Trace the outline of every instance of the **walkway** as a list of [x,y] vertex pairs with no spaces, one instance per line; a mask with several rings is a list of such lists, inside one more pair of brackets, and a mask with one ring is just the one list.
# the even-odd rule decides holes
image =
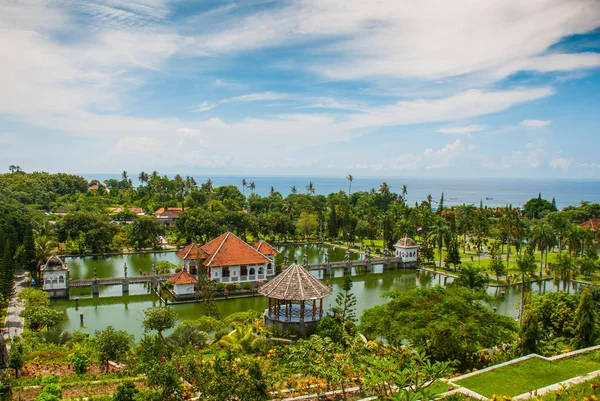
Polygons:
[[16,336],[21,336],[23,331],[24,323],[24,319],[20,316],[20,313],[24,308],[17,298],[21,290],[25,288],[27,284],[25,271],[19,268],[18,267],[15,277],[15,291],[9,303],[7,314],[4,326],[3,335],[4,339],[12,338]]

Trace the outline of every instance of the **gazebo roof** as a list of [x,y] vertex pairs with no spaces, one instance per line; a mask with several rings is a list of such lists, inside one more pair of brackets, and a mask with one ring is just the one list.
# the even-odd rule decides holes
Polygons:
[[52,253],[51,257],[48,260],[41,270],[42,271],[63,271],[67,270],[67,269],[62,260],[55,254],[57,253]]
[[408,237],[409,236],[405,236],[405,237],[401,239],[394,245],[395,247],[404,248],[414,248],[418,247],[417,243],[413,239]]
[[198,282],[194,277],[189,274],[185,268],[184,269],[170,277],[169,280],[172,284],[176,285],[191,284],[197,284]]
[[326,297],[332,294],[332,289],[325,285],[319,280],[309,273],[303,266],[293,263],[281,273],[259,289],[259,293],[266,297],[275,299],[286,300],[301,301],[319,299]]

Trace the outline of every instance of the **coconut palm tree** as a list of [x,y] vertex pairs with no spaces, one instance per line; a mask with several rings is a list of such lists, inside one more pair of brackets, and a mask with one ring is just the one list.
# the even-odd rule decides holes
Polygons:
[[248,184],[248,188],[250,189],[252,194],[253,194],[256,187],[255,182],[253,181]]
[[243,178],[242,181],[243,194],[245,194],[245,189],[247,186],[247,182],[245,178]]
[[390,186],[385,182],[383,182],[380,186],[379,191],[381,195],[385,196],[389,194],[390,190]]
[[519,323],[522,324],[523,312],[524,309],[525,295],[526,280],[535,272],[536,268],[535,259],[533,254],[529,252],[525,252],[524,254],[517,257],[517,269],[521,277],[522,282],[521,289],[521,296],[519,314]]
[[315,191],[314,185],[312,181],[311,180],[307,186],[306,187],[307,193],[308,195],[312,195],[316,192]]
[[461,269],[455,282],[458,285],[471,289],[473,293],[477,291],[486,291],[489,281],[489,280],[482,272],[482,270],[474,266],[467,262]]
[[439,266],[442,267],[442,261],[443,245],[445,236],[449,233],[449,228],[444,219],[438,218],[436,222],[431,231],[430,234],[434,239],[434,243],[436,243],[438,247],[439,255]]
[[297,189],[295,185],[294,185],[290,187],[290,190],[291,194],[297,194]]
[[148,174],[142,171],[139,175],[138,178],[139,182],[143,185],[148,182],[149,177]]
[[500,225],[502,229],[507,236],[507,249],[506,260],[507,270],[509,267],[509,263],[511,247],[513,236],[517,228],[519,221],[519,216],[517,210],[509,206],[505,211],[503,215],[500,220]]
[[539,224],[534,227],[531,233],[531,242],[537,246],[540,251],[540,279],[543,274],[544,251],[546,254],[546,263],[547,265],[548,253],[549,249],[554,243],[555,236],[553,231],[551,227],[547,224]]
[[406,185],[402,185],[401,192],[401,193],[398,198],[398,200],[399,202],[404,204],[406,201],[407,189]]
[[127,171],[124,170],[121,175],[122,179],[122,180],[127,182],[129,179]]
[[555,280],[562,280],[563,291],[568,291],[566,290],[571,287],[569,285],[573,277],[576,273],[577,268],[576,267],[573,258],[567,254],[557,256],[556,262],[552,266],[555,276]]
[[351,185],[353,181],[354,177],[350,174],[347,174],[349,175],[345,178],[349,181],[349,187],[348,196],[350,196],[351,192]]

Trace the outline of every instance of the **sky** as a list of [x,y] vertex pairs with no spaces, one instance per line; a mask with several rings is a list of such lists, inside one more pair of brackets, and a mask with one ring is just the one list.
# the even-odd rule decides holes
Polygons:
[[600,0],[421,0],[417,2],[405,0],[207,1],[177,0],[0,0],[0,172],[15,164],[27,171],[86,173],[150,172],[196,174],[404,177],[507,177],[599,179],[600,171]]

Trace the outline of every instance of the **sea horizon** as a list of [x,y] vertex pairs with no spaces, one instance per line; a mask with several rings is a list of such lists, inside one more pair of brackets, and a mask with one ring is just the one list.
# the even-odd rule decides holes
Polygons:
[[[600,179],[548,178],[507,178],[495,177],[479,178],[469,177],[461,178],[409,177],[380,177],[354,176],[350,192],[368,191],[372,189],[378,190],[380,184],[386,182],[392,192],[400,193],[403,184],[407,186],[407,203],[421,202],[430,194],[437,203],[444,192],[444,205],[474,204],[478,206],[480,202],[489,207],[510,205],[520,208],[525,202],[541,193],[543,198],[549,200],[555,198],[558,209],[584,201],[600,203]],[[234,185],[247,195],[251,190],[242,187],[242,180],[255,183],[255,193],[262,196],[268,195],[272,186],[285,197],[291,192],[291,187],[295,185],[298,193],[306,193],[305,186],[312,181],[316,194],[327,195],[341,190],[348,192],[350,182],[345,177],[333,176],[275,175],[250,175],[246,176],[223,174],[179,174],[183,177],[192,176],[199,185],[211,178],[214,186]],[[122,174],[112,173],[78,173],[88,180],[96,179],[102,182],[110,178],[120,179]],[[140,185],[137,173],[129,176],[135,186]],[[177,174],[160,174],[172,178]]]

